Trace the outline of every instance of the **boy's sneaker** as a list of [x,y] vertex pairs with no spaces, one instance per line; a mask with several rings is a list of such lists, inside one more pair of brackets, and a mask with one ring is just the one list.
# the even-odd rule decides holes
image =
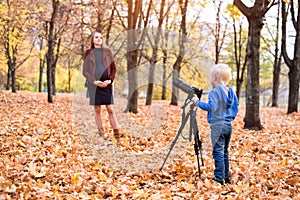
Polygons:
[[224,182],[225,180],[225,184],[231,184],[230,178],[225,178]]
[[216,182],[217,182],[223,186],[224,184],[225,186],[225,180],[223,179],[214,179],[216,178],[212,179]]

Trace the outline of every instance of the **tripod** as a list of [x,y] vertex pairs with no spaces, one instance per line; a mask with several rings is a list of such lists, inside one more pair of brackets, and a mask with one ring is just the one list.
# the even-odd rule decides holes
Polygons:
[[181,125],[174,140],[173,141],[170,147],[170,149],[160,169],[161,170],[162,170],[166,162],[178,139],[182,132],[182,131],[188,120],[190,118],[189,138],[188,138],[190,143],[192,139],[192,136],[194,136],[194,147],[195,153],[197,157],[198,170],[199,178],[201,178],[200,165],[199,160],[199,156],[200,154],[201,163],[203,167],[204,165],[202,154],[202,141],[200,141],[199,137],[199,133],[196,118],[196,111],[197,109],[194,104],[190,104],[190,108],[189,112],[185,115],[185,109],[187,106],[191,101],[191,95],[189,95],[186,99],[183,106],[181,108],[183,109],[182,116]]

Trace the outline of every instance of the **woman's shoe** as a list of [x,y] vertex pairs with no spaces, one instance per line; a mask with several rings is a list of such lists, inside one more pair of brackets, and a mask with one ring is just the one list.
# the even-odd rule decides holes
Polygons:
[[105,132],[104,129],[100,129],[98,133],[99,136],[101,137],[105,136]]
[[119,147],[120,143],[120,136],[119,129],[113,129],[114,136],[117,141],[117,144]]

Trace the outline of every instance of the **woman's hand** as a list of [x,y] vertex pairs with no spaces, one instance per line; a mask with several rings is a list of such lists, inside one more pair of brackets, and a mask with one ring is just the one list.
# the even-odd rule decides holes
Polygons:
[[103,82],[108,84],[107,85],[111,84],[111,80],[106,80]]
[[107,84],[108,86],[111,82],[111,80],[106,80],[104,81],[94,81],[94,85],[99,86],[97,87],[103,88],[107,87]]

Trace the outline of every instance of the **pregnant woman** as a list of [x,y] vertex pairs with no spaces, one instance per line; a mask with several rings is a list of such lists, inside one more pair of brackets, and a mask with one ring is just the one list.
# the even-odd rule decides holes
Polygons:
[[87,80],[87,84],[90,100],[90,105],[94,105],[95,114],[95,118],[96,124],[98,128],[98,132],[100,136],[104,136],[105,132],[102,125],[101,110],[101,105],[105,105],[109,116],[109,120],[111,125],[113,129],[114,137],[116,138],[118,146],[120,144],[120,140],[119,127],[114,110],[113,104],[114,104],[113,90],[113,86],[112,84],[114,80],[116,72],[116,66],[112,52],[104,43],[102,34],[97,31],[92,34],[91,39],[91,47],[85,53],[83,68],[83,74]]

